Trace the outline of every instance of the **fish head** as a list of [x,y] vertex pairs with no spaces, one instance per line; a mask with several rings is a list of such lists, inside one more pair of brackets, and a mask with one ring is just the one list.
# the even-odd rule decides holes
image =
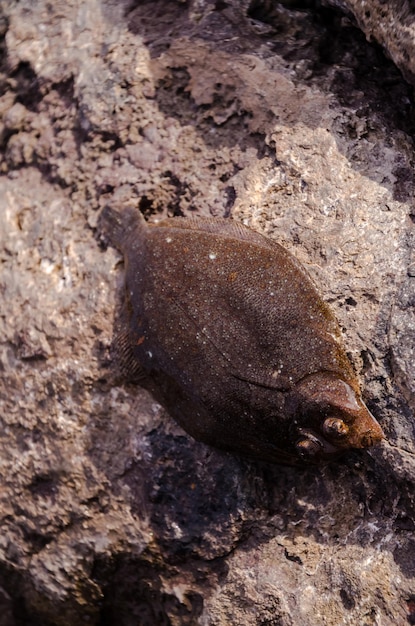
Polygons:
[[349,449],[365,449],[379,443],[384,437],[382,429],[361,398],[357,384],[353,382],[343,380],[328,372],[321,372],[307,377],[298,383],[291,393],[290,401],[293,418],[293,429],[292,436],[297,454],[304,460],[315,462],[335,458]]

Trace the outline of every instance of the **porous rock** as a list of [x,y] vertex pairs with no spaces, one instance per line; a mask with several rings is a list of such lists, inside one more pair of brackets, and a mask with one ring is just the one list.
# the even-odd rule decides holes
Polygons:
[[387,54],[400,69],[407,80],[415,86],[415,8],[411,0],[394,0],[385,2],[384,0],[323,0],[323,4],[327,4],[340,9],[349,17],[356,20],[368,39],[381,45]]
[[[50,3],[22,1],[1,3],[0,134],[0,245],[1,265],[0,364],[1,368],[0,621],[3,626],[96,624],[259,625],[410,624],[415,620],[414,515],[415,449],[414,443],[413,244],[413,94],[394,65],[355,26],[336,12],[263,2],[166,1],[136,2],[93,0]],[[100,210],[109,202],[118,208],[133,204],[150,220],[165,215],[230,215],[282,243],[306,266],[339,319],[352,362],[363,383],[365,401],[384,429],[388,440],[377,451],[351,454],[330,466],[303,469],[263,465],[209,448],[186,435],[147,392],[116,374],[110,350],[114,316],[124,274],[117,252],[102,248],[95,228]]]

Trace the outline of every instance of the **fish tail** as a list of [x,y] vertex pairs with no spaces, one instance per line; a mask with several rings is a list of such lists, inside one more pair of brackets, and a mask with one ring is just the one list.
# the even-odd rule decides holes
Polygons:
[[102,211],[99,217],[98,224],[98,229],[101,240],[107,245],[110,245],[116,248],[121,252],[125,251],[128,241],[133,234],[141,231],[145,225],[145,220],[139,210],[131,207],[125,207],[122,211],[118,211],[107,204]]

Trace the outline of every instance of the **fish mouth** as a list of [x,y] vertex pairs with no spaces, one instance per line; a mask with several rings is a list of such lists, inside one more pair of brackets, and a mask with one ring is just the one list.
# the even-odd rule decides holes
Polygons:
[[361,407],[350,429],[347,439],[347,443],[348,447],[361,449],[371,447],[380,443],[385,437],[381,426],[367,408],[365,404],[361,401]]
[[360,448],[368,448],[376,445],[380,443],[384,437],[382,430],[382,436],[379,436],[378,433],[373,432],[373,430],[370,430],[360,435],[359,445],[353,446]]

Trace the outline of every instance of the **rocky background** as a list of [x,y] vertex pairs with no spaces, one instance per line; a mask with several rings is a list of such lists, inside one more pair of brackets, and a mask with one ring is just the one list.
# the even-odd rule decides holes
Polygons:
[[[1,0],[0,7],[0,296],[0,469],[0,626],[212,626],[415,625],[415,400],[414,111],[415,10],[409,1],[346,0],[321,3],[310,0],[188,0],[71,0],[53,2]],[[119,254],[103,246],[96,228],[99,212],[105,204],[137,206],[150,220],[163,215],[230,215],[286,245],[309,269],[342,325],[351,360],[362,379],[365,400],[388,437],[379,449],[350,455],[327,467],[296,468],[262,465],[214,450],[189,438],[146,391],[117,377],[110,351],[113,321],[124,272]]]

